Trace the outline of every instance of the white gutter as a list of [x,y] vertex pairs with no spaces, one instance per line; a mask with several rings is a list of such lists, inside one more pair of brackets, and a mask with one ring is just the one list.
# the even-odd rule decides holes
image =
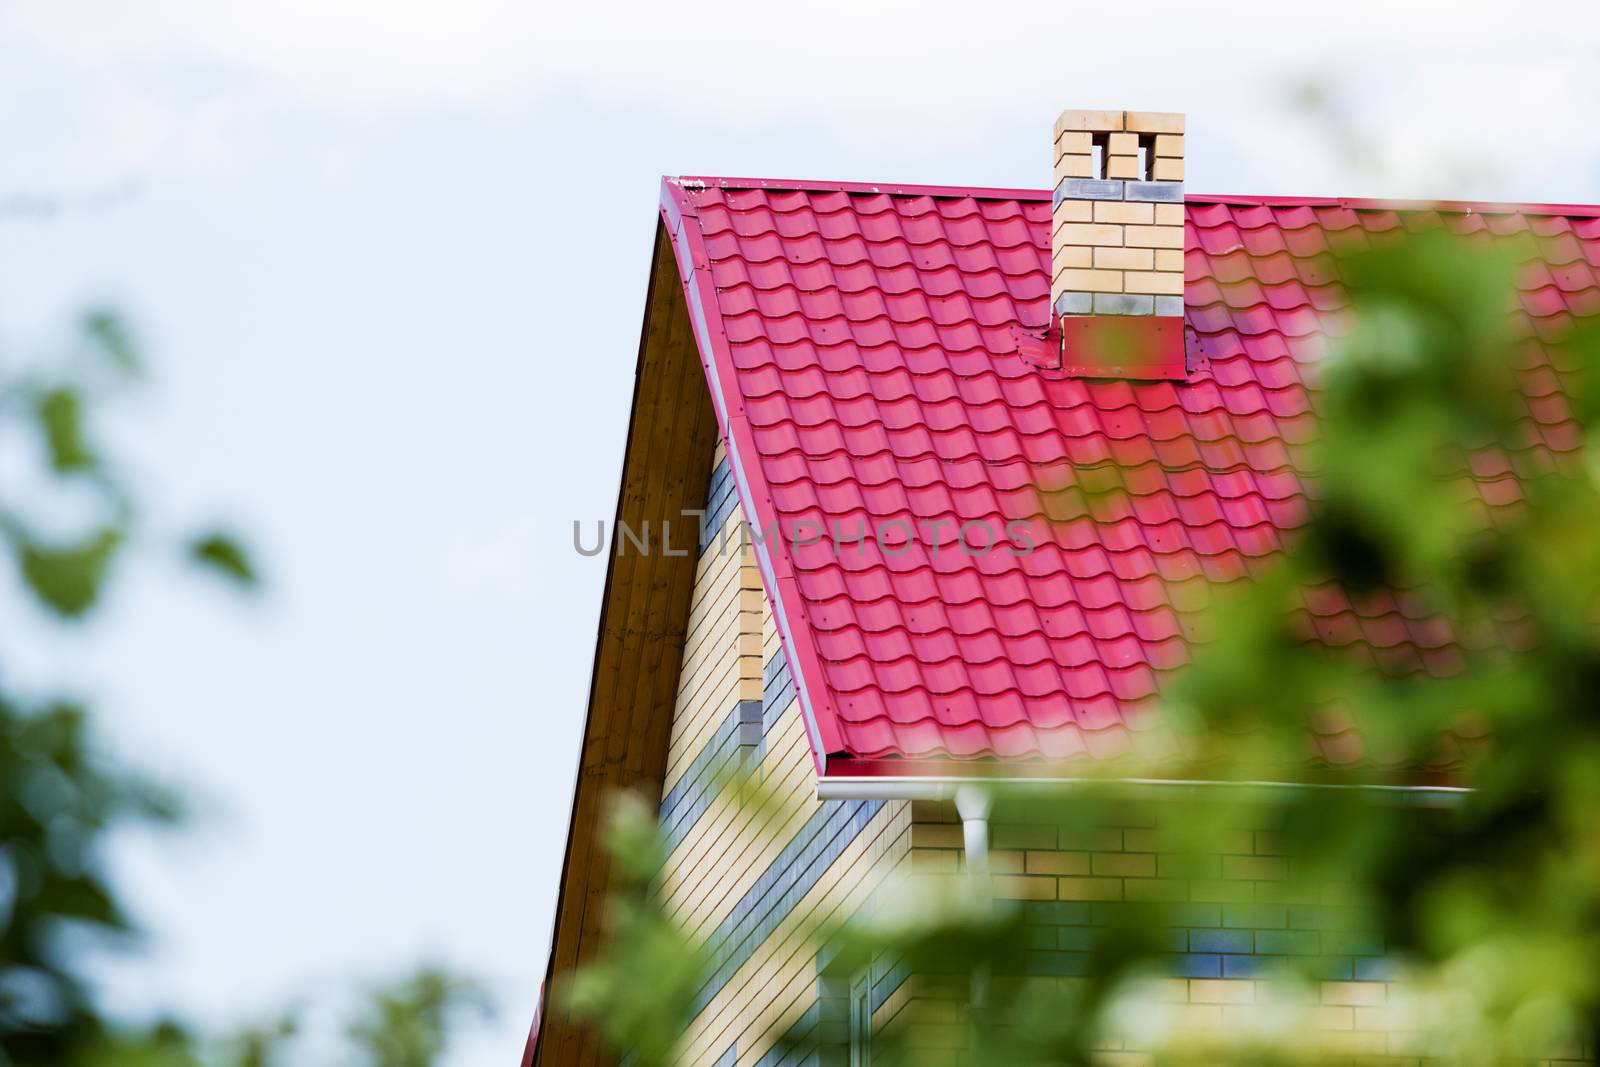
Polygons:
[[1126,777],[1104,778],[983,777],[979,779],[924,776],[830,777],[818,778],[816,795],[819,800],[958,800],[964,790],[978,784],[1003,791],[1021,789],[1060,790],[1078,786],[1126,786],[1164,790],[1206,790],[1219,788],[1268,789],[1360,790],[1393,795],[1397,799],[1428,805],[1452,806],[1474,790],[1469,787],[1454,786],[1322,783],[1302,783],[1262,780],[1228,781]]
[[953,798],[960,781],[952,779],[886,777],[859,778],[819,777],[816,783],[817,800],[941,800]]

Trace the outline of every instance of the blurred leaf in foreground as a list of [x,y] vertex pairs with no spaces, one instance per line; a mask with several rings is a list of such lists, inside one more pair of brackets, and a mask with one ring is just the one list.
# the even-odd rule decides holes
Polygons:
[[45,390],[38,398],[36,406],[38,421],[45,440],[51,465],[57,474],[88,469],[95,465],[95,457],[86,440],[83,424],[81,395],[75,390],[67,387],[56,387]]
[[245,550],[237,540],[226,534],[213,532],[200,536],[190,543],[189,556],[196,563],[243,587],[254,587],[258,581],[258,576]]
[[104,353],[114,367],[130,377],[142,372],[142,361],[121,317],[109,309],[97,309],[85,315],[83,321],[84,331],[100,352]]
[[22,545],[20,551],[21,570],[29,587],[43,603],[62,616],[73,618],[81,616],[95,604],[114,556],[122,543],[122,534],[114,528],[104,528],[78,544],[65,547],[32,543]]
[[626,793],[615,797],[607,828],[607,849],[615,865],[618,890],[607,901],[606,923],[615,947],[605,960],[574,976],[566,993],[567,1008],[593,1022],[611,1043],[628,1050],[636,1067],[661,1067],[674,1062],[673,1053],[692,1015],[694,1002],[707,976],[707,956],[660,909],[650,890],[667,851],[653,810],[634,794]]
[[395,983],[372,990],[362,1014],[347,1027],[347,1035],[369,1067],[431,1067],[443,1053],[453,1021],[465,1011],[488,1016],[492,1006],[479,985],[437,967],[426,967]]

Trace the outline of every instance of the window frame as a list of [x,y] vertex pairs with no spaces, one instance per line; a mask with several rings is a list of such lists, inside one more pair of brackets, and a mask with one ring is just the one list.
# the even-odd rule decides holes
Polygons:
[[864,970],[851,981],[849,989],[849,1067],[871,1067],[872,1058],[871,1051],[872,1014],[870,997],[871,987],[868,971]]

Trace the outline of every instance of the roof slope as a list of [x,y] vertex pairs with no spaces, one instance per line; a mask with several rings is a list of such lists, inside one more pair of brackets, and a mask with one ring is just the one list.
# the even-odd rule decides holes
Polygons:
[[[1067,379],[1020,350],[1015,326],[1043,328],[1049,315],[1050,201],[1048,192],[847,186],[715,179],[668,179],[662,201],[743,504],[759,528],[783,528],[759,554],[823,774],[927,773],[979,758],[1057,761],[1122,754],[1138,726],[1140,710],[1202,632],[1205,585],[1241,579],[1306,519],[1305,444],[1314,434],[1310,372],[1344,305],[1329,249],[1403,227],[1443,223],[1464,234],[1535,233],[1544,259],[1529,266],[1521,301],[1535,331],[1600,308],[1600,209],[1189,197],[1185,230],[1186,320],[1204,360],[1186,382]],[[1364,646],[1384,669],[1450,671],[1457,649],[1413,605],[1388,599],[1355,608],[1331,589],[1304,605],[1317,633],[1334,644]],[[1553,367],[1527,366],[1528,446],[1564,453],[1577,446]],[[955,548],[955,528],[974,521],[995,532],[1023,522],[1034,547],[1015,537],[985,553]],[[1507,468],[1473,470],[1491,507],[1518,494]],[[829,530],[846,538],[863,527],[886,538],[835,544]]]

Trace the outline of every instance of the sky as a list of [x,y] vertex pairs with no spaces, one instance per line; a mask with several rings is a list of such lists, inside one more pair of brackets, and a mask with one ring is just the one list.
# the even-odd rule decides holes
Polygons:
[[335,1004],[346,988],[431,958],[485,978],[502,1010],[455,1046],[451,1067],[508,1067],[520,1053],[546,961],[605,566],[572,550],[571,524],[612,515],[662,173],[1023,187],[1048,185],[1050,124],[1063,107],[1186,111],[1189,192],[1600,202],[1600,145],[1591,118],[1600,87],[1600,18],[1592,1],[1503,3],[1009,3],[559,4],[393,0],[166,0],[161,4],[0,0],[0,360],[59,349],[85,306],[123,309],[155,372],[108,429],[160,517],[174,527],[220,517],[246,533],[267,577],[261,596],[243,602],[156,560],[128,572],[92,628],[78,633],[20,613],[20,591],[0,577],[0,668],[13,683],[90,697],[117,752],[180,783],[198,799],[196,822],[181,835],[123,837],[112,860],[149,935],[142,956],[104,969],[107,1000],[126,1013],[172,1010],[211,1026],[261,1016],[286,1003]]

